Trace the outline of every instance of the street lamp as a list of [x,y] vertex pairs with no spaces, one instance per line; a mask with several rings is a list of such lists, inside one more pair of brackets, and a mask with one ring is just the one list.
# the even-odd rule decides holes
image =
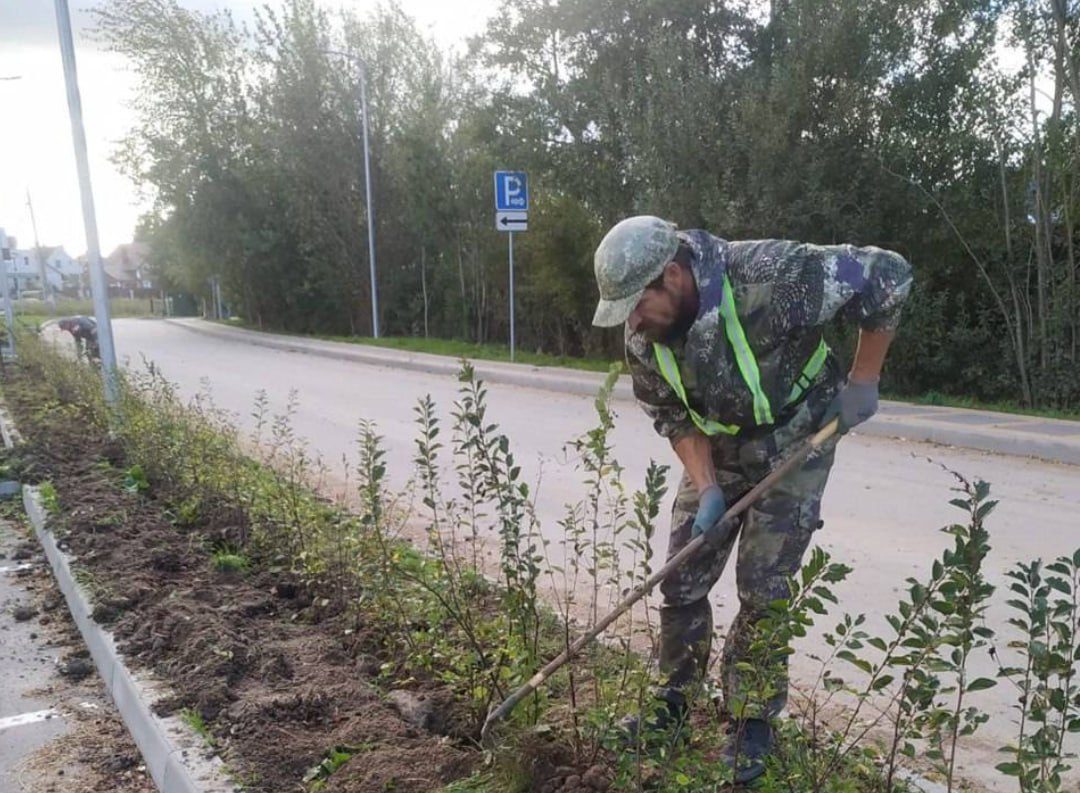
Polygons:
[[119,397],[116,370],[116,360],[105,275],[101,259],[95,208],[91,184],[85,132],[82,115],[81,99],[78,84],[74,46],[67,0],[55,0],[56,13],[78,177],[80,188],[92,292],[101,356],[106,400],[110,406],[116,406]]
[[[14,240],[9,238],[0,228],[0,289],[3,293],[4,312],[7,324],[7,331],[8,353],[13,359],[15,353],[14,330],[14,317],[8,280],[7,261],[15,261],[13,254]],[[22,79],[22,75],[0,76],[0,81],[13,81]],[[15,280],[17,289],[17,274]]]
[[355,62],[359,69],[364,155],[364,161],[368,233],[373,338],[379,338],[378,310],[378,297],[376,272],[375,234],[370,165],[368,116],[366,93],[366,65],[363,59],[358,56],[334,50],[326,50],[328,54],[339,55]]

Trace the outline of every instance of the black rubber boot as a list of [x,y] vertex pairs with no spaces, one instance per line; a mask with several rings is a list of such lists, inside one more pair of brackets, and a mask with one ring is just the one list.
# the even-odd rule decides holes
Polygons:
[[641,714],[628,716],[622,719],[618,725],[622,742],[627,748],[646,747],[661,744],[670,745],[676,742],[687,740],[689,732],[688,716],[689,710],[685,698],[680,692],[670,689],[660,689],[653,700],[646,705]]
[[735,784],[745,784],[754,780],[763,775],[766,769],[765,761],[773,749],[773,732],[768,722],[760,719],[748,719],[743,721],[732,722],[728,729],[728,741],[722,752],[722,759],[732,770],[733,775],[732,779]]

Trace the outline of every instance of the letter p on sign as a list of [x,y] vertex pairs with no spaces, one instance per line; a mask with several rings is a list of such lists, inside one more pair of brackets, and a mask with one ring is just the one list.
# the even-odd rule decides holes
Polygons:
[[495,171],[495,210],[500,211],[526,211],[529,207],[527,177],[524,172]]

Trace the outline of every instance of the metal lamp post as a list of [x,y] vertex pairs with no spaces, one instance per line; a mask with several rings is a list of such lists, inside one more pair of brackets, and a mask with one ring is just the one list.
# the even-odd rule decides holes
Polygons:
[[111,323],[106,281],[100,253],[95,207],[91,185],[85,132],[82,116],[81,99],[78,84],[74,46],[67,0],[55,0],[55,5],[68,102],[80,189],[91,281],[91,286],[101,355],[106,401],[114,406],[118,399],[118,387],[116,375],[116,358]]
[[358,56],[328,49],[327,53],[341,56],[356,62],[359,69],[363,140],[368,237],[373,338],[379,338],[378,305],[378,294],[376,272],[375,230],[374,211],[372,195],[369,142],[368,113],[366,91],[366,63]]

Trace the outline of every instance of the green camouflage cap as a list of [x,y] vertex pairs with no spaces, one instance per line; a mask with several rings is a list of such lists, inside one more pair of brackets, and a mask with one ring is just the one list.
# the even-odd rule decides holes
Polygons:
[[678,241],[675,224],[654,216],[643,215],[628,218],[613,226],[602,240],[595,253],[594,265],[600,298],[593,320],[593,326],[612,327],[625,322],[644,292],[648,284],[658,277],[677,251]]

